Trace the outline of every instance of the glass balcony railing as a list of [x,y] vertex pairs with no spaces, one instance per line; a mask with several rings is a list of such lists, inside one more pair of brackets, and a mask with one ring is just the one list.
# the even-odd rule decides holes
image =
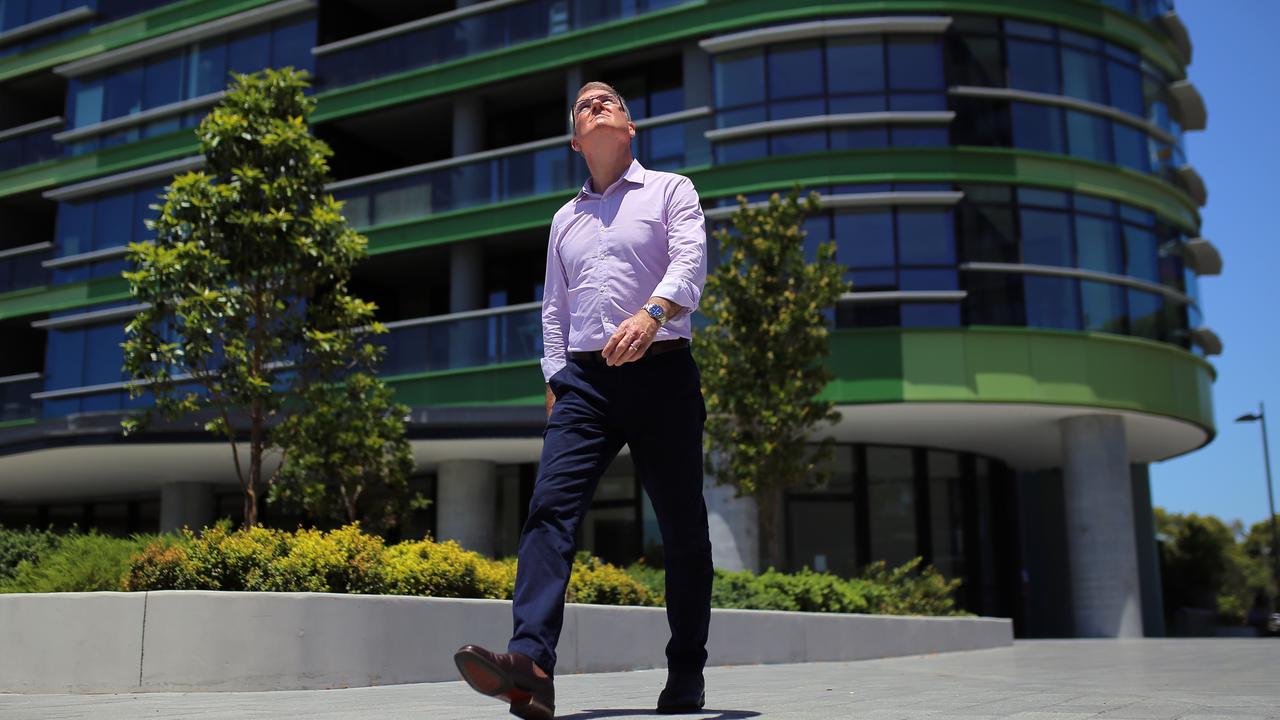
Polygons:
[[0,172],[60,157],[63,149],[52,139],[55,131],[62,128],[62,118],[51,118],[42,121],[6,130],[0,132]]
[[482,4],[429,17],[317,47],[317,86],[321,89],[339,87],[554,36],[615,20],[631,17],[682,4],[689,0],[530,0],[524,1],[494,0]]
[[0,377],[0,422],[5,422],[35,418],[39,413],[39,401],[31,400],[31,394],[42,390],[42,375],[37,372],[28,374]]
[[[568,191],[584,183],[588,173],[584,162],[570,147],[568,135],[513,147],[332,183],[329,188],[336,198],[346,202],[343,213],[354,227],[363,228],[455,210],[559,191]],[[666,170],[708,164],[710,151],[704,133],[711,127],[707,108],[699,108],[636,122],[638,130],[633,152],[643,165],[651,169]]]
[[386,323],[390,332],[374,339],[386,345],[387,351],[379,371],[383,375],[397,375],[485,366],[539,358],[542,354],[541,302]]
[[31,245],[7,249],[0,249],[0,294],[17,290],[49,284],[50,272],[41,263],[53,257],[53,243],[44,242]]

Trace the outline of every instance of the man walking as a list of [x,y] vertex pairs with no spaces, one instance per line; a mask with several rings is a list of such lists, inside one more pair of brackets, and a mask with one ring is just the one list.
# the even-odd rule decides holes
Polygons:
[[475,690],[510,703],[511,713],[522,718],[548,720],[554,716],[553,675],[577,530],[603,472],[626,443],[630,448],[636,471],[654,507],[664,544],[667,614],[672,637],[667,645],[668,679],[657,705],[660,713],[698,712],[704,705],[703,671],[710,614],[712,567],[706,507],[702,495],[702,429],[706,417],[697,368],[690,352],[691,320],[706,278],[706,234],[699,199],[691,182],[683,176],[646,170],[632,157],[631,142],[636,132],[623,98],[609,85],[592,81],[581,88],[571,109],[572,147],[583,154],[591,175],[580,192],[556,213],[551,224],[543,302],[544,370],[548,419],[539,471],[521,540],[513,606],[514,632],[506,654],[467,645],[454,654],[461,675]]

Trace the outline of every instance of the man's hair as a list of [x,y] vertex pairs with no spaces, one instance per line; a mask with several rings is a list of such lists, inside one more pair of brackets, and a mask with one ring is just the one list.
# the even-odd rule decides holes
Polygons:
[[571,103],[569,110],[569,118],[572,135],[576,135],[576,106],[579,98],[586,92],[590,90],[599,90],[607,92],[617,97],[624,113],[628,121],[631,121],[631,116],[625,98],[615,89],[610,85],[606,83],[598,81],[591,81],[583,85],[575,95]]

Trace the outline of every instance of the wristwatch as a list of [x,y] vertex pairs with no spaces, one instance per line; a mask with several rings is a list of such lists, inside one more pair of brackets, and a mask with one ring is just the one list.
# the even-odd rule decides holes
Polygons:
[[657,321],[660,327],[664,326],[668,319],[664,310],[658,303],[650,303],[643,306],[643,308],[649,316]]

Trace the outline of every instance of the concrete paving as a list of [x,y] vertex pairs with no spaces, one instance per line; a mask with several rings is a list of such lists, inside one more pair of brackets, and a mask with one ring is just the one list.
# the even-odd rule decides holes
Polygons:
[[[706,712],[686,717],[714,720],[757,718],[892,720],[1017,718],[1021,720],[1191,720],[1280,718],[1280,639],[1209,639],[1201,640],[1100,640],[1020,641],[1007,648],[855,662],[709,668]],[[167,693],[100,695],[0,695],[0,717],[9,720],[81,718],[108,720],[143,718],[305,718],[495,720],[508,717],[505,706],[477,694],[458,682],[336,690],[241,693]],[[648,718],[665,677],[664,671],[648,671],[558,677],[558,718],[573,720]]]

